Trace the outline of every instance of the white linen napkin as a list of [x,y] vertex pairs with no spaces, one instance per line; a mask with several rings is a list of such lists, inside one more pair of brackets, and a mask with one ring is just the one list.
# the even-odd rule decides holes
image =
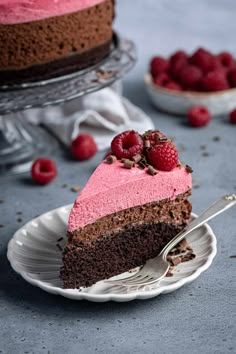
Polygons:
[[116,85],[115,89],[110,87],[90,94],[58,106],[51,106],[41,109],[33,109],[27,110],[22,113],[29,122],[33,124],[42,124],[58,138],[63,143],[68,146],[75,137],[80,133],[87,133],[93,136],[98,146],[98,150],[104,150],[108,148],[113,137],[124,130],[134,129],[141,133],[150,129],[154,129],[154,126],[150,118],[140,109],[133,104],[128,100],[120,95],[121,91],[121,87]]

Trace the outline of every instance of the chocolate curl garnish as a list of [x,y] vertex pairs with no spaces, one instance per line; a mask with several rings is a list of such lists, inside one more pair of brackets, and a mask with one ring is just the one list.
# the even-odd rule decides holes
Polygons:
[[124,161],[124,167],[128,169],[131,169],[135,164],[135,162],[127,159]]
[[193,169],[188,165],[186,165],[185,168],[186,172],[191,173],[193,172]]
[[159,142],[164,142],[168,141],[167,137],[159,136],[158,141]]
[[138,163],[142,158],[142,156],[140,154],[136,154],[136,155],[132,157],[132,160],[136,163]]
[[150,140],[145,140],[144,143],[144,147],[147,149],[151,147],[151,145]]
[[109,155],[106,159],[106,161],[108,164],[112,164],[113,163],[117,160],[116,156],[113,155]]
[[151,175],[153,176],[157,174],[157,172],[153,167],[149,165],[148,168],[147,172]]

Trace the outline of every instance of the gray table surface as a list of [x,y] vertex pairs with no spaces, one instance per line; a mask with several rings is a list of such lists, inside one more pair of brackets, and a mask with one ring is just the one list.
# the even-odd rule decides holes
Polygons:
[[[5,354],[38,353],[56,354],[65,353],[204,353],[232,353],[236,351],[235,334],[235,301],[236,297],[235,280],[235,263],[236,217],[236,208],[232,209],[210,222],[218,240],[218,253],[211,267],[195,281],[170,294],[159,296],[150,300],[121,303],[91,303],[84,301],[78,302],[48,294],[37,288],[30,285],[13,272],[6,258],[7,243],[15,231],[26,222],[46,211],[73,202],[75,195],[69,187],[77,185],[83,186],[103,155],[101,152],[89,162],[79,163],[67,160],[65,151],[61,149],[54,156],[59,168],[59,176],[53,183],[45,187],[38,187],[32,184],[28,176],[0,177],[0,200],[5,202],[0,204],[0,238],[0,352]],[[208,127],[201,129],[191,129],[185,123],[185,118],[171,116],[157,111],[150,103],[146,95],[142,79],[150,57],[156,53],[168,54],[180,47],[190,51],[201,45],[215,51],[224,49],[235,51],[235,40],[236,26],[235,17],[236,5],[234,0],[220,1],[192,1],[118,0],[117,9],[116,29],[136,42],[139,54],[139,60],[134,70],[124,79],[125,95],[149,114],[153,119],[155,126],[171,136],[175,136],[177,146],[183,150],[180,157],[194,168],[194,185],[192,199],[194,213],[198,213],[220,196],[230,192],[236,192],[236,169],[235,164],[236,142],[236,127],[228,125],[228,118],[223,116],[215,118]],[[206,145],[207,156],[203,156],[202,145]],[[216,136],[220,136],[220,141],[213,141]],[[61,188],[65,182],[68,188]]]

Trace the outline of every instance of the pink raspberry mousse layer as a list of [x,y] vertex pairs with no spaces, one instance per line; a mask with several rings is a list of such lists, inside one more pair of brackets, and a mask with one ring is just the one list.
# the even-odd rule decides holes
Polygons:
[[106,0],[0,0],[0,24],[13,24],[29,22],[43,19],[51,17],[58,16],[83,10],[101,3]]
[[174,199],[176,196],[189,190],[192,185],[191,174],[186,171],[185,166],[177,167],[170,172],[160,171],[154,176],[147,174],[147,172],[137,167],[130,169],[125,169],[119,160],[110,165],[103,161],[97,168],[76,200],[69,216],[68,231],[72,232],[77,229],[86,225],[94,222],[98,219],[105,216],[121,210],[168,198]]

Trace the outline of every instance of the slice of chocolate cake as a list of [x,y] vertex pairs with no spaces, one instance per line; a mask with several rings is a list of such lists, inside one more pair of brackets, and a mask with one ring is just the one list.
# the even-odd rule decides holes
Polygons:
[[61,273],[65,288],[72,288],[87,287],[99,281],[121,273],[142,265],[149,259],[155,257],[167,243],[180,231],[185,227],[191,217],[191,204],[187,199],[191,192],[191,169],[178,163],[178,154],[174,144],[158,131],[147,132],[142,136],[133,131],[128,131],[117,136],[111,144],[112,154],[98,166],[81,193],[76,200],[70,214],[68,226],[68,242],[63,254],[63,265]]

